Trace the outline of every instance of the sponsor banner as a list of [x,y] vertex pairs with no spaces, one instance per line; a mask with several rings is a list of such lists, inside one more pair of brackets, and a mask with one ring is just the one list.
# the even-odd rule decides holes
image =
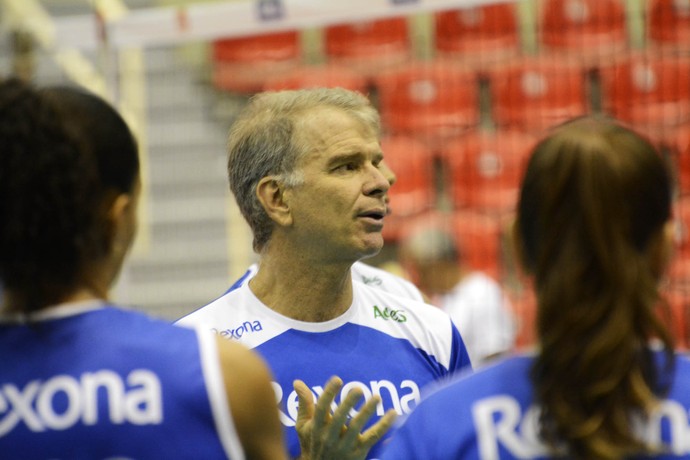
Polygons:
[[[163,7],[131,10],[127,15],[107,23],[105,34],[108,45],[117,48],[177,44],[191,41],[208,40],[225,37],[236,37],[330,25],[448,9],[463,8],[503,2],[507,0],[349,0],[345,2],[326,2],[322,0],[249,0],[236,2],[196,4],[179,7]],[[80,18],[69,17],[69,27],[60,27],[61,18],[56,19],[57,24],[57,47],[95,48],[101,42],[94,30],[94,16],[86,15]]]
[[[335,410],[352,390],[359,389],[362,393],[366,402],[374,396],[381,398],[376,410],[376,417],[382,417],[388,409],[393,409],[399,414],[409,414],[416,406],[420,399],[420,389],[414,380],[404,380],[398,383],[383,379],[365,382],[353,381],[345,382],[340,392],[332,403],[331,409]],[[278,406],[280,420],[286,427],[294,427],[297,420],[299,401],[296,391],[291,388],[284,388],[277,382],[272,382]],[[320,386],[312,386],[312,391],[316,402],[325,389]],[[356,409],[351,409],[349,416],[354,417],[359,413]]]
[[[56,431],[66,430],[78,424],[91,425],[106,422],[116,425],[124,424],[143,425],[161,424],[163,420],[162,393],[160,380],[156,374],[146,369],[135,369],[124,378],[112,370],[101,370],[76,377],[69,375],[56,375],[44,381],[34,380],[23,386],[16,386],[11,383],[5,383],[0,386],[0,438],[6,436],[21,424],[33,432]],[[108,403],[99,407],[98,399],[106,397]]]
[[[540,408],[534,404],[523,411],[518,401],[509,395],[498,395],[476,401],[472,407],[472,412],[480,458],[491,459],[500,458],[502,448],[514,458],[526,458],[548,457],[550,450],[540,439],[539,430]],[[661,451],[668,451],[680,457],[690,453],[690,417],[686,409],[678,402],[671,400],[664,400],[654,410],[648,420],[633,418],[633,426],[638,438],[650,446],[659,447]]]

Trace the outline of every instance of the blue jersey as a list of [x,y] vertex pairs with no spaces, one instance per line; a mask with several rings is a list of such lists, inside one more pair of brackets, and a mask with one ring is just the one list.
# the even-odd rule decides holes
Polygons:
[[[402,460],[423,459],[427,460],[478,459],[486,460],[501,459],[549,459],[547,447],[539,441],[538,430],[539,409],[535,404],[529,374],[534,358],[529,356],[518,356],[507,359],[469,376],[460,378],[429,395],[401,425],[394,435],[383,456],[387,460]],[[690,360],[686,357],[677,356],[676,370],[669,394],[646,425],[641,426],[640,437],[652,445],[663,445],[668,453],[650,458],[669,459],[690,458],[690,390]]]
[[6,321],[0,323],[0,456],[4,459],[197,459],[244,458],[228,407],[213,334],[174,326],[138,313],[92,303],[60,306],[37,315],[36,320],[26,324]]
[[[297,417],[298,399],[292,382],[301,378],[318,396],[323,390],[323,385],[332,375],[338,375],[344,382],[341,394],[336,397],[337,404],[354,388],[361,388],[366,398],[379,394],[383,400],[369,424],[375,423],[388,409],[394,409],[400,414],[409,413],[420,399],[421,388],[460,369],[470,368],[469,359],[460,335],[446,314],[434,307],[410,299],[397,296],[358,282],[353,282],[353,304],[343,315],[330,321],[319,323],[297,321],[279,314],[263,304],[245,284],[179,321],[184,324],[204,324],[226,338],[236,340],[260,353],[268,363],[276,380],[273,384],[278,404],[280,420],[285,425],[290,455],[297,457],[301,450],[294,425]],[[370,450],[370,458],[378,457],[382,441]]]

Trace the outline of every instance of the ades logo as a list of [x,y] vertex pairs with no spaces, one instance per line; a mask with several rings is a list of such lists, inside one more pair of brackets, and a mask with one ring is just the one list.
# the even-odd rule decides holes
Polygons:
[[373,285],[380,286],[382,285],[382,281],[379,277],[375,276],[371,277],[363,276],[361,278],[363,283],[369,285]]
[[389,309],[388,307],[380,308],[376,305],[373,306],[374,314],[374,318],[381,318],[385,320],[390,320],[402,323],[406,322],[407,318],[404,310],[397,310]]

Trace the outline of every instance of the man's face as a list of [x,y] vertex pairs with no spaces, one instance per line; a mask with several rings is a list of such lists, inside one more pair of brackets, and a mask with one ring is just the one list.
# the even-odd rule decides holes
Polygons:
[[384,217],[387,211],[386,194],[390,186],[388,178],[381,170],[382,154],[376,131],[338,109],[323,108],[314,110],[298,123],[297,140],[308,147],[306,156],[298,163],[297,168],[302,171],[304,180],[302,184],[286,192],[293,218],[292,233],[297,242],[327,260],[343,260],[354,261],[377,253],[383,245],[382,229]]

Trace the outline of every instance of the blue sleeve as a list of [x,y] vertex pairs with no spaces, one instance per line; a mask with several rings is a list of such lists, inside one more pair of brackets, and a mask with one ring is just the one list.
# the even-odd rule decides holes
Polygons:
[[460,334],[456,326],[451,321],[452,333],[452,342],[451,359],[449,365],[449,373],[453,374],[459,371],[465,371],[472,370],[472,366],[466,347]]
[[427,446],[433,445],[433,440],[425,439],[422,426],[422,431],[418,430],[416,426],[417,419],[413,417],[419,406],[412,414],[401,421],[394,430],[386,446],[385,446],[380,460],[419,460],[423,459],[427,460],[432,459],[432,453],[427,450]]

